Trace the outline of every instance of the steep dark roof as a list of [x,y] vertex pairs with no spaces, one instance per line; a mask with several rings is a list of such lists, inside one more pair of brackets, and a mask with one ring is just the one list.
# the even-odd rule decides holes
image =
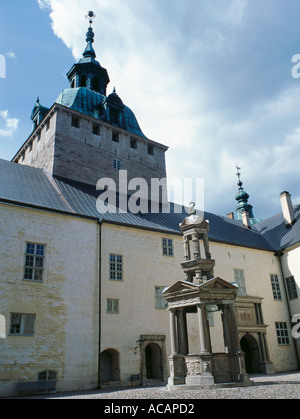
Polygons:
[[283,250],[299,242],[300,242],[300,204],[294,207],[296,221],[293,226],[287,227],[282,213],[279,213],[267,219],[262,221],[254,226],[254,227],[270,244],[273,247],[278,251]]
[[0,159],[0,200],[25,205],[34,206],[46,209],[61,211],[70,211],[68,206],[59,195],[55,188],[51,183],[43,170],[17,164]]
[[[172,234],[181,234],[179,225],[188,214],[183,208],[179,213],[174,211],[174,204],[170,205],[170,213],[145,213],[145,214],[98,212],[97,205],[97,199],[102,193],[92,186],[60,178],[53,178],[43,170],[21,165],[0,159],[0,201],[42,208],[46,210],[53,210],[80,216],[98,218],[104,220],[105,222],[164,232]],[[206,212],[204,218],[210,221],[209,240],[241,246],[270,251],[276,250],[271,241],[265,239],[264,235],[255,230],[250,230],[242,226],[242,222]]]

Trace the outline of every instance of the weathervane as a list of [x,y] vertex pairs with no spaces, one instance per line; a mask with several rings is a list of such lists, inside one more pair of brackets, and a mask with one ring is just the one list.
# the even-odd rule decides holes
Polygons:
[[88,11],[87,15],[86,16],[87,19],[89,19],[90,26],[92,25],[93,21],[94,20],[96,16],[93,11]]
[[241,172],[240,174],[241,167],[237,166],[239,165],[237,164],[236,163],[237,175],[240,182],[240,180]]
[[241,189],[243,184],[244,183],[242,183],[240,178],[241,176],[241,172],[240,174],[241,167],[238,166],[238,164],[236,164],[237,173],[236,173],[238,177],[239,180],[238,185]]

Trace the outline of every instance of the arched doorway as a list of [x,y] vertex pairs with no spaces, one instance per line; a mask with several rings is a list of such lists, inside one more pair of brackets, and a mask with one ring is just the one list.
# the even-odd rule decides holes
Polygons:
[[154,343],[149,343],[145,349],[145,356],[147,375],[147,379],[156,379],[163,380],[162,356],[162,352],[160,347],[158,344]]
[[119,354],[116,350],[112,349],[108,349],[104,351],[103,351],[100,356],[100,379],[101,383],[105,383],[113,381],[119,381],[120,379],[119,358]]
[[249,373],[261,373],[262,371],[260,360],[260,356],[258,343],[257,342],[254,337],[249,334],[245,334],[240,341],[241,349],[245,354],[245,360],[246,372]]

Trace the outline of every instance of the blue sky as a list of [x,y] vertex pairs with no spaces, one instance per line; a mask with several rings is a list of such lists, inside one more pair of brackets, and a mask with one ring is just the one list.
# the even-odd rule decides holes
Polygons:
[[299,177],[300,173],[300,79],[292,78],[292,57],[300,52],[300,0],[95,0],[82,2],[78,0],[0,0],[0,53],[6,60],[6,78],[0,78],[0,158],[11,159],[31,132],[30,115],[38,95],[43,105],[50,107],[62,90],[68,86],[65,74],[80,57],[85,47],[85,35],[88,25],[85,15],[89,9],[96,13],[94,27],[97,58],[108,71],[111,81],[108,94],[115,86],[124,103],[134,111],[145,135],[170,147],[167,153],[167,169],[169,177],[205,178],[205,210],[223,215],[236,209],[234,197],[237,191],[236,162],[242,167],[242,178],[256,217],[263,218],[280,211],[279,193],[284,190],[291,192],[294,203],[300,203]]

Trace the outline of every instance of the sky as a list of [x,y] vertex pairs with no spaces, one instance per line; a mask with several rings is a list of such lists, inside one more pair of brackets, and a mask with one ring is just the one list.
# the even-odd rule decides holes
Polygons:
[[116,91],[126,105],[133,110],[145,135],[152,140],[165,144],[169,149],[166,156],[168,178],[204,178],[205,192],[205,210],[222,215],[235,210],[237,187],[236,164],[241,168],[241,179],[253,205],[255,217],[263,219],[281,211],[279,195],[283,190],[290,191],[294,205],[300,203],[299,177],[300,173],[300,68],[297,64],[300,60],[299,0],[84,0],[0,0],[0,158],[11,160],[31,132],[30,115],[38,95],[42,105],[50,108],[62,90],[68,87],[66,73],[81,57],[86,45],[85,36],[88,27],[87,12],[92,9],[96,16],[93,26],[97,59],[108,71],[111,82],[108,87],[108,95],[116,86]]

